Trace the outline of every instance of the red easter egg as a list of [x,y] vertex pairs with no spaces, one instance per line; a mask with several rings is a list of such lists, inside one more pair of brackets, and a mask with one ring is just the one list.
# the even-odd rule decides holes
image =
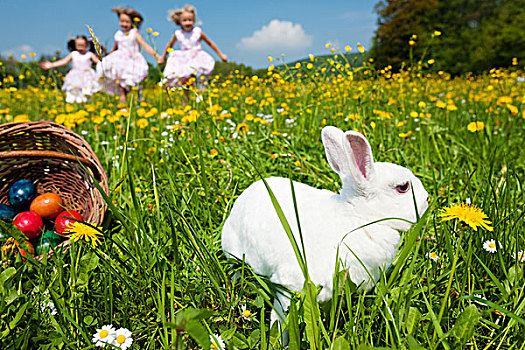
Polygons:
[[55,232],[60,235],[63,235],[64,231],[73,223],[77,220],[82,220],[83,220],[82,216],[77,212],[73,210],[67,210],[69,211],[64,211],[62,212],[56,217],[55,222]]
[[42,232],[44,225],[41,217],[37,213],[29,211],[18,213],[13,220],[13,224],[19,229],[23,232],[28,239],[33,239],[39,236]]
[[34,212],[41,216],[42,218],[47,220],[54,219],[57,215],[63,211],[64,204],[62,198],[58,194],[52,193],[44,193],[35,198],[31,203],[30,207],[30,211]]

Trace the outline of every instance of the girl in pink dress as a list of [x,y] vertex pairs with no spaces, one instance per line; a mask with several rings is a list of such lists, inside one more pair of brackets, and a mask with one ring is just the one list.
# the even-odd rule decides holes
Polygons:
[[63,66],[72,61],[72,68],[67,74],[62,89],[66,94],[66,103],[83,103],[87,101],[87,97],[100,90],[100,85],[96,74],[92,67],[93,62],[98,64],[99,60],[92,50],[91,42],[83,35],[80,35],[75,38],[69,40],[67,45],[71,53],[64,58],[54,62],[47,61],[42,63],[41,67],[46,70],[57,67]]
[[[203,51],[201,41],[206,42],[218,55],[222,61],[227,62],[227,57],[218,48],[203,32],[200,27],[195,26],[196,16],[196,11],[194,6],[190,5],[185,5],[182,9],[168,11],[170,17],[174,23],[181,27],[175,31],[163,54],[158,60],[159,64],[163,63],[169,51],[170,51],[166,65],[163,73],[164,77],[164,82],[167,86],[172,87],[183,85],[193,76],[198,77],[202,75],[209,75],[213,70],[215,61],[209,54]],[[177,40],[180,44],[180,50],[170,50]]]
[[109,55],[103,58],[101,64],[97,69],[99,75],[101,79],[104,90],[111,94],[118,94],[121,102],[125,103],[127,95],[131,90],[131,88],[138,85],[148,74],[148,66],[146,60],[139,51],[139,44],[147,52],[158,60],[158,54],[145,41],[138,30],[144,18],[136,11],[130,8],[117,7],[112,9],[118,16],[121,29],[116,32],[114,37],[115,43],[113,48]]

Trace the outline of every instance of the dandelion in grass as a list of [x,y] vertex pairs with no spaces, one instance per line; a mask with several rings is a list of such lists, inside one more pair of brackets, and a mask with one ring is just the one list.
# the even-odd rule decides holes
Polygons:
[[108,344],[112,344],[115,338],[115,334],[116,332],[113,326],[111,325],[104,325],[101,329],[97,329],[97,330],[95,334],[93,334],[93,340],[92,338],[93,344],[94,342],[96,346],[102,347],[106,346]]
[[132,336],[132,332],[125,328],[119,328],[115,333],[115,337],[112,344],[113,345],[118,348],[124,350],[128,349],[132,344],[133,340],[131,336]]
[[493,231],[493,229],[490,225],[493,223],[485,219],[489,218],[478,208],[474,205],[469,204],[459,203],[446,208],[442,209],[442,213],[438,215],[442,217],[441,222],[450,220],[457,219],[463,222],[468,225],[476,231],[478,227],[482,227],[488,231]]
[[494,239],[490,239],[490,240],[485,241],[483,245],[483,249],[490,253],[496,253],[498,246],[501,248],[501,243],[498,241],[497,243]]
[[434,252],[429,252],[428,254],[427,252],[427,257],[433,261],[437,261],[441,258]]
[[250,321],[253,315],[250,310],[248,310],[246,305],[242,305],[240,309],[241,309],[241,314],[242,318],[246,321]]
[[236,132],[240,134],[244,134],[248,132],[249,130],[249,126],[245,123],[240,122],[236,127]]
[[68,226],[64,233],[69,239],[75,242],[79,240],[83,239],[87,242],[91,242],[94,248],[101,243],[100,238],[103,234],[97,229],[84,223],[75,221]]
[[216,334],[212,334],[211,336],[210,334],[210,339],[211,345],[210,349],[213,350],[222,350],[226,349],[225,344],[220,335]]

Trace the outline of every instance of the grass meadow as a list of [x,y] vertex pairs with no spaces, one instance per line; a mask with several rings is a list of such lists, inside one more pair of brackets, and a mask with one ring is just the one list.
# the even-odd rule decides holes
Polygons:
[[[103,240],[97,248],[82,240],[40,261],[13,255],[3,261],[0,270],[0,344],[2,349],[97,349],[93,337],[105,324],[131,331],[132,349],[280,349],[278,329],[269,324],[275,287],[263,276],[257,276],[241,261],[227,260],[221,250],[220,230],[237,196],[261,176],[284,176],[316,187],[338,191],[340,180],[327,164],[319,132],[326,125],[363,132],[370,141],[376,161],[393,162],[409,168],[421,179],[430,196],[430,210],[402,238],[394,263],[369,293],[360,292],[343,271],[336,275],[333,302],[322,306],[309,296],[313,286],[293,294],[288,320],[289,349],[525,349],[524,221],[525,137],[525,83],[518,67],[491,71],[479,76],[452,77],[426,63],[397,73],[376,69],[369,61],[359,69],[335,56],[279,69],[269,69],[265,77],[245,76],[235,72],[227,76],[212,77],[202,92],[191,88],[186,105],[182,89],[169,91],[153,82],[146,82],[144,90],[132,92],[127,104],[119,104],[118,98],[99,93],[84,105],[65,104],[58,72],[45,77],[37,70],[24,65],[19,76],[6,76],[0,87],[0,122],[48,119],[58,122],[82,135],[94,149],[109,177],[108,209],[102,226]],[[457,205],[469,205],[479,209],[470,226]],[[460,219],[442,221],[446,208],[458,208]],[[493,231],[476,224],[483,212]],[[26,84],[30,76],[36,82]]]

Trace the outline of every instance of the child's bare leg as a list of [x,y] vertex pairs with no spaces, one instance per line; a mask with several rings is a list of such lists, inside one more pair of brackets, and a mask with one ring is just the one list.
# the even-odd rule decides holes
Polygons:
[[120,102],[125,104],[126,102],[126,97],[127,93],[126,89],[121,86],[119,86],[119,96]]

